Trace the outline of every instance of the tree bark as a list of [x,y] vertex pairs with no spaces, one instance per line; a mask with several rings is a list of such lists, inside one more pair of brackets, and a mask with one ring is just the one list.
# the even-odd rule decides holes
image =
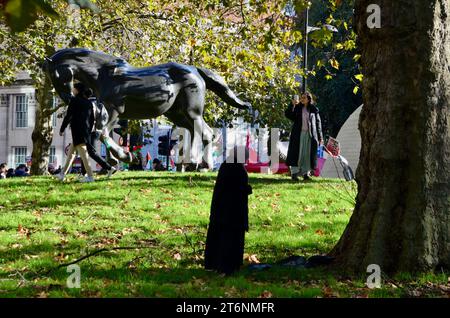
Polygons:
[[[346,270],[359,273],[364,272],[369,264],[379,264],[383,273],[418,272],[450,267],[450,66],[450,4],[448,0],[418,0],[414,1],[370,0],[357,0],[355,10],[356,24],[364,76],[363,87],[364,104],[360,118],[359,127],[362,139],[362,146],[359,165],[356,173],[358,192],[355,210],[343,235],[331,254],[336,257],[336,264]],[[381,8],[381,29],[369,29],[366,22],[369,15],[366,8],[373,3],[378,3]]]
[[54,111],[53,107],[52,86],[51,80],[44,73],[42,76],[42,80],[36,83],[36,97],[35,126],[32,135],[33,147],[32,158],[31,173],[34,175],[44,175],[48,174],[49,153],[49,149],[52,143],[53,138],[52,115]]

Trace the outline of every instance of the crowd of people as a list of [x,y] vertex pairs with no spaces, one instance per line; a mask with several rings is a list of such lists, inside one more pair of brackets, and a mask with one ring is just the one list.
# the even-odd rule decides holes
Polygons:
[[15,177],[26,177],[30,175],[28,167],[24,164],[22,164],[18,165],[15,169],[13,168],[9,168],[8,170],[8,167],[6,163],[2,163],[1,165],[0,163],[0,179],[3,179]]
[[[19,164],[15,169],[13,168],[8,168],[8,165],[5,163],[1,163],[0,166],[0,179],[3,179],[15,177],[26,177],[30,176],[30,171],[27,165],[25,164]],[[48,167],[48,172],[50,175],[54,175],[60,173],[61,169],[61,167],[60,166],[57,170],[51,163]]]

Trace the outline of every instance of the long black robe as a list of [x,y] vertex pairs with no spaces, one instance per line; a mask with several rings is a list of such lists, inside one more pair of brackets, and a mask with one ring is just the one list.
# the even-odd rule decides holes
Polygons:
[[205,254],[205,268],[215,270],[221,273],[230,274],[238,270],[243,263],[245,233],[248,229],[248,195],[252,193],[252,189],[248,182],[248,176],[243,164],[235,163],[223,163],[220,168],[214,189],[211,207],[210,222],[207,235]]

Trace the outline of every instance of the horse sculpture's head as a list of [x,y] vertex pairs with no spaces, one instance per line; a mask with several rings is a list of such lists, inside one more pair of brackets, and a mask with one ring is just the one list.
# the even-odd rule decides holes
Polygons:
[[72,95],[74,75],[74,70],[71,65],[55,62],[51,59],[46,59],[43,65],[43,69],[47,74],[51,80],[54,87],[56,91],[62,100],[67,104],[68,104]]
[[126,62],[113,56],[83,48],[66,48],[58,51],[44,62],[43,68],[51,79],[53,86],[60,97],[67,103],[70,99],[74,79],[81,81],[96,92],[96,82],[98,78],[100,69],[111,68],[117,68],[125,66]]

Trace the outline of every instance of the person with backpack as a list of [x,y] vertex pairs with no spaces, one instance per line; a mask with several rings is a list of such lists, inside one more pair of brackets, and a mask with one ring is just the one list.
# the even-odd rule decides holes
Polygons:
[[[92,112],[93,119],[91,119],[92,126],[90,130],[90,134],[86,144],[87,149],[89,156],[101,166],[102,170],[107,172],[108,178],[112,176],[117,170],[117,169],[112,166],[99,155],[95,147],[96,143],[99,138],[99,134],[98,130],[100,130],[104,127],[102,125],[108,120],[103,117],[108,115],[103,105],[98,105],[96,99],[92,97],[93,92],[90,88],[86,88],[86,96],[92,104],[93,110],[93,114]],[[83,176],[86,172],[86,169],[84,168],[84,164],[82,164],[82,172]]]
[[90,142],[90,136],[94,122],[93,109],[91,101],[89,101],[90,93],[93,91],[89,91],[85,85],[81,83],[77,83],[74,85],[73,92],[74,96],[71,97],[67,112],[60,129],[60,136],[63,136],[65,130],[70,123],[73,141],[69,148],[68,155],[65,165],[58,177],[59,180],[63,181],[71,166],[75,158],[76,152],[78,152],[81,158],[87,173],[87,177],[81,181],[84,182],[93,182],[94,178],[88,155],[87,146]]

